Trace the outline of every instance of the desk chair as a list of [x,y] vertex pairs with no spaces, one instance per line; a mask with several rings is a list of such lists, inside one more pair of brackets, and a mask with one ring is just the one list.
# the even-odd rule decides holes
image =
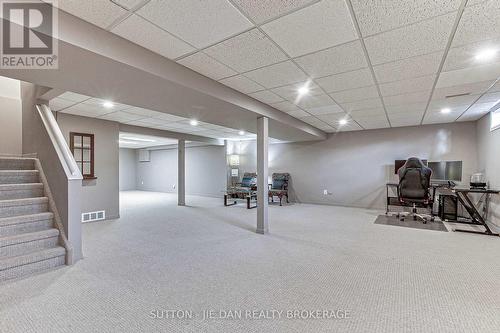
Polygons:
[[[434,216],[427,214],[417,214],[417,207],[422,208],[427,208],[432,210],[432,205],[433,203],[430,194],[430,182],[432,173],[431,169],[425,166],[421,160],[415,157],[413,157],[408,159],[406,163],[398,171],[399,180],[398,191],[398,199],[403,206],[409,206],[413,208],[411,214],[414,220],[421,219],[425,225],[428,219],[434,222]],[[410,215],[410,213],[398,213],[398,217],[402,221],[404,221],[406,215]]]

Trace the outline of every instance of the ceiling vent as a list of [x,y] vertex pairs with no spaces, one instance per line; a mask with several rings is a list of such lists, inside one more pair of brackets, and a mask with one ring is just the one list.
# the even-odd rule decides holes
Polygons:
[[456,97],[467,96],[471,94],[471,92],[466,92],[468,93],[464,93],[452,95],[445,96],[445,98],[452,98]]

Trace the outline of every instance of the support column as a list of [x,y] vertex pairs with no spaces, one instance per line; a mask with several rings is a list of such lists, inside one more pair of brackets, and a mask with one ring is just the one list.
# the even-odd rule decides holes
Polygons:
[[178,206],[185,206],[185,140],[179,138],[178,143]]
[[262,117],[257,119],[257,197],[257,233],[264,234],[268,232],[268,117]]

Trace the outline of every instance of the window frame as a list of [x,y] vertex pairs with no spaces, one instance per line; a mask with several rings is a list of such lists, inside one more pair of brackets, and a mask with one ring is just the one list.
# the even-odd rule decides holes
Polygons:
[[[94,134],[74,132],[70,132],[70,149],[72,154],[75,159],[75,161],[79,168],[82,174],[84,180],[98,179],[95,176],[95,140],[94,142],[95,137]],[[90,173],[84,173],[84,163],[90,163]],[[81,140],[81,147],[75,147],[75,138],[80,136]],[[84,147],[84,138],[90,138],[90,147]],[[84,151],[89,151],[90,160],[88,161],[84,159]],[[77,161],[78,157],[75,154],[75,149],[80,149],[81,153],[80,157],[80,161]]]
[[[500,108],[497,108],[497,109],[490,112],[490,131],[494,131],[498,129],[500,129]],[[497,124],[494,124],[494,119],[495,117],[499,119],[498,120]]]

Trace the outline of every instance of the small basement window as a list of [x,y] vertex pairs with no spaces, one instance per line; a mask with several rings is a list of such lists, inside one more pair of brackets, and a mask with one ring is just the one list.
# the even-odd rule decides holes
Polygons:
[[500,128],[500,109],[498,109],[496,110],[491,112],[491,122],[490,131],[496,130],[496,129]]
[[70,147],[71,151],[80,170],[82,174],[84,179],[96,179],[94,171],[94,135],[92,134],[77,133],[71,132],[70,135]]

